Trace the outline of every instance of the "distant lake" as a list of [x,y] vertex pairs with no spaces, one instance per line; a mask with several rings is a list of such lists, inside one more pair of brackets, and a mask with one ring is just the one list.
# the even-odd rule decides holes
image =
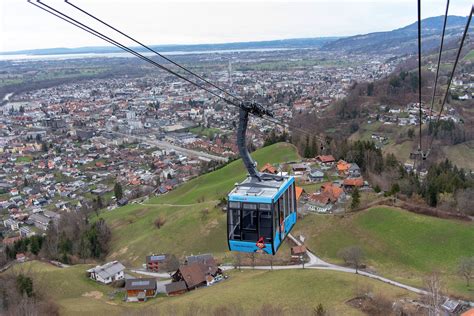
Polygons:
[[[46,60],[61,60],[72,59],[95,58],[114,58],[137,57],[127,52],[119,52],[117,53],[92,53],[70,54],[32,55],[23,54],[15,55],[0,55],[0,61],[23,61]],[[210,50],[194,51],[172,51],[160,53],[164,55],[179,55],[202,54],[226,53],[247,52],[259,52],[282,51],[301,49],[303,48],[257,48],[253,49],[249,49]],[[155,54],[150,52],[140,52],[144,56],[155,56]]]

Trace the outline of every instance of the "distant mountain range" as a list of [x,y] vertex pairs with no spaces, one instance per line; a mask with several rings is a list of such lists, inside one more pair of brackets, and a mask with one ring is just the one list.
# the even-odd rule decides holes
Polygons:
[[[175,45],[151,45],[150,47],[160,52],[172,52],[181,51],[185,52],[200,51],[242,50],[259,49],[312,48],[318,48],[332,41],[339,39],[341,37],[319,37],[317,38],[311,38],[289,39],[264,41],[242,42],[215,44]],[[122,52],[120,48],[103,46],[104,47],[91,47],[69,48],[54,48],[42,49],[24,50],[0,53],[0,55],[42,55],[65,54],[107,53],[113,53]],[[142,53],[146,51],[143,47],[134,47],[135,50]]]
[[[391,31],[372,33],[347,37],[326,37],[291,39],[263,41],[242,42],[215,44],[175,45],[151,45],[153,49],[163,53],[180,51],[188,52],[265,49],[292,49],[315,48],[327,51],[344,51],[350,53],[391,53],[395,55],[401,55],[415,53],[417,49],[417,22]],[[15,55],[19,54],[34,55],[108,53],[122,52],[117,47],[103,46],[101,47],[57,48],[25,50],[0,53],[0,55]],[[443,23],[444,16],[422,19],[422,49],[426,52],[438,47]],[[457,16],[449,16],[446,31],[446,43],[458,38],[462,32],[467,21],[467,17]],[[141,47],[133,47],[140,52],[147,52]]]
[[[342,38],[325,44],[321,49],[331,51],[345,51],[351,53],[368,53],[376,51],[379,53],[392,53],[396,55],[401,55],[415,53],[417,50],[417,39],[418,33],[417,24],[416,22],[405,27],[385,32],[378,32]],[[421,23],[422,29],[422,50],[426,52],[430,51],[435,48],[439,47],[444,18],[444,16],[425,18]],[[459,38],[463,31],[467,22],[467,17],[455,16],[448,16],[445,38],[446,42]]]

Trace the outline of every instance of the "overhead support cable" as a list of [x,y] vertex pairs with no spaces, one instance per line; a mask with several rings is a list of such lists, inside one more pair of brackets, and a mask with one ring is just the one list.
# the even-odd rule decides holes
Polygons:
[[419,114],[419,139],[418,152],[422,154],[423,156],[422,147],[422,96],[421,92],[422,88],[421,86],[422,80],[421,76],[422,74],[422,68],[421,70],[422,65],[421,60],[422,55],[421,44],[421,0],[417,0],[418,13],[418,50],[418,92]]
[[469,28],[474,8],[472,4],[470,13],[468,17],[467,21],[461,40],[454,64],[453,63],[453,68],[447,83],[447,87],[442,102],[441,108],[438,114],[437,118],[429,145],[427,153],[428,154],[431,152],[435,135],[436,135],[443,110],[449,94],[451,83],[453,79],[455,72],[462,50]]
[[442,32],[440,46],[437,65],[435,78],[432,96],[431,101],[429,116],[429,123],[431,123],[431,121],[436,93],[437,86],[440,67],[440,65],[442,54],[446,27],[448,14],[450,0],[447,0],[445,13]]

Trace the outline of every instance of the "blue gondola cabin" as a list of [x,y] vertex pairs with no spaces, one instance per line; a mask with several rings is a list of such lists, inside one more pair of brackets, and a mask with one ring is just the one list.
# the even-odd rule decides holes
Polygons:
[[295,184],[294,177],[289,176],[260,181],[254,181],[251,176],[238,185],[228,194],[228,241],[229,249],[233,251],[265,253],[274,255],[287,235],[291,230],[295,224],[297,219],[297,204],[295,192]]

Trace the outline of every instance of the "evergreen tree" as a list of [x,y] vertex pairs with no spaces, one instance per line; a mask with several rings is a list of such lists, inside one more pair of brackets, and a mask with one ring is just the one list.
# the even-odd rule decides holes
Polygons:
[[359,191],[357,187],[356,186],[353,190],[352,194],[351,209],[353,210],[357,208],[360,204],[360,195]]
[[306,139],[306,142],[304,150],[304,157],[307,158],[312,158],[312,149],[309,142],[309,135]]
[[123,197],[123,192],[121,184],[118,182],[117,181],[114,187],[114,194],[116,198],[116,201],[118,201],[122,199]]
[[103,207],[103,203],[102,199],[100,195],[98,195],[96,199],[96,205],[98,209],[102,209]]

